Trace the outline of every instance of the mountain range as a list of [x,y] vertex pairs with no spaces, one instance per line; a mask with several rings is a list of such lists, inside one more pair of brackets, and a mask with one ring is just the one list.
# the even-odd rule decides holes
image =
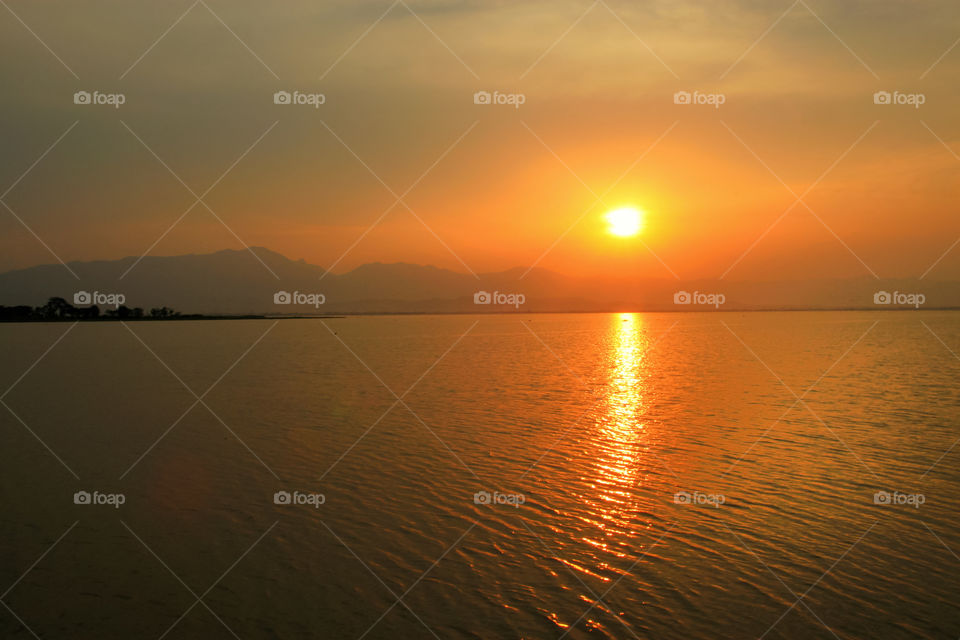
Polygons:
[[[960,285],[957,281],[859,278],[769,282],[712,280],[681,281],[670,278],[604,278],[564,275],[545,269],[518,269],[474,275],[426,265],[369,263],[339,275],[302,260],[292,260],[267,248],[255,247],[248,250],[224,250],[213,253],[68,263],[69,270],[60,264],[48,264],[0,273],[0,305],[39,305],[55,295],[73,303],[76,293],[121,294],[127,307],[170,307],[184,313],[285,315],[306,314],[659,311],[698,310],[829,309],[917,307],[918,298],[903,297],[920,293],[922,308],[960,308]],[[891,304],[884,303],[883,291],[890,295]]]

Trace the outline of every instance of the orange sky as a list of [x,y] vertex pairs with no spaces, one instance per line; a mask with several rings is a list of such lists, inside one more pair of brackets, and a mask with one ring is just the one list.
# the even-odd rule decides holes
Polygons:
[[[73,122],[78,124],[1,199],[14,211],[0,210],[0,270],[75,259],[114,259],[146,252],[165,255],[258,245],[342,271],[370,261],[407,261],[481,272],[534,264],[566,273],[751,279],[915,275],[926,273],[960,235],[959,47],[960,7],[934,2],[897,2],[846,8],[825,2],[786,4],[740,1],[720,5],[688,2],[600,3],[425,2],[393,5],[385,2],[288,2],[278,8],[247,2],[212,2],[192,8],[166,36],[159,38],[191,5],[187,2],[135,8],[116,2],[81,9],[68,2],[10,5],[56,56],[10,14],[0,17],[3,129],[0,193],[8,190]],[[614,238],[605,232],[604,212],[626,204],[646,211],[646,227],[639,238]],[[75,105],[70,98],[78,90],[124,93],[124,106]],[[278,90],[324,93],[324,105],[276,105],[271,97]],[[473,103],[475,91],[524,94],[522,106]],[[923,95],[923,105],[873,103],[877,90]],[[960,277],[960,248],[936,263],[930,277]],[[676,91],[722,94],[723,105],[673,103]],[[195,199],[181,181],[204,200],[184,216]],[[422,176],[400,204],[384,212]]]

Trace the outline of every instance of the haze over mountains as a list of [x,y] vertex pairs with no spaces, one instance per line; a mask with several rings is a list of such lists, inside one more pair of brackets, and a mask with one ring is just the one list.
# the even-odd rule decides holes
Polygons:
[[[370,263],[343,274],[327,273],[320,266],[290,259],[260,246],[249,250],[224,250],[209,254],[143,258],[137,265],[135,256],[113,261],[78,262],[43,265],[0,274],[0,305],[39,305],[55,295],[72,302],[77,291],[124,294],[127,307],[171,307],[183,313],[228,314],[433,313],[588,311],[648,311],[789,309],[894,308],[907,304],[877,305],[873,297],[879,291],[924,295],[921,308],[960,307],[960,282],[930,279],[878,279],[868,276],[850,279],[768,282],[619,278],[583,278],[540,269],[515,268],[502,272],[474,275],[423,265]],[[675,304],[674,297],[680,291],[723,297],[693,299],[691,304]],[[293,300],[288,304],[274,303],[277,292],[288,292]],[[500,293],[491,299],[475,303],[476,292]],[[322,294],[323,304],[315,305],[309,294]],[[299,305],[293,293],[301,294]]]

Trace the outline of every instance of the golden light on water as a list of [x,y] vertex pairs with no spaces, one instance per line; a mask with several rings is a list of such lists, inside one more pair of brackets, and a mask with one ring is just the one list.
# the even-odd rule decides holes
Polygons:
[[601,550],[621,556],[626,552],[621,546],[626,540],[624,535],[636,513],[637,507],[634,503],[636,487],[648,466],[643,458],[644,441],[646,437],[643,418],[646,378],[645,354],[649,344],[643,328],[643,318],[637,314],[626,313],[611,316],[612,325],[609,330],[608,367],[608,379],[605,396],[601,402],[602,409],[596,422],[593,476],[589,480],[594,490],[592,505],[591,525],[599,529],[592,539],[584,538],[586,542]]
[[626,436],[643,427],[635,421],[642,404],[642,380],[641,371],[643,364],[643,353],[642,318],[639,314],[625,313],[614,317],[616,337],[615,350],[611,355],[614,361],[614,366],[610,391],[608,395],[608,415],[618,430]]

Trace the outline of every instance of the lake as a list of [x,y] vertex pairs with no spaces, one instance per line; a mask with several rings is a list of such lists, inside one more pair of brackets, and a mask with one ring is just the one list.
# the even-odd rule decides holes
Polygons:
[[12,638],[642,638],[957,638],[960,634],[960,536],[957,497],[960,492],[960,311],[427,316],[315,319],[0,325],[2,474],[0,636]]

